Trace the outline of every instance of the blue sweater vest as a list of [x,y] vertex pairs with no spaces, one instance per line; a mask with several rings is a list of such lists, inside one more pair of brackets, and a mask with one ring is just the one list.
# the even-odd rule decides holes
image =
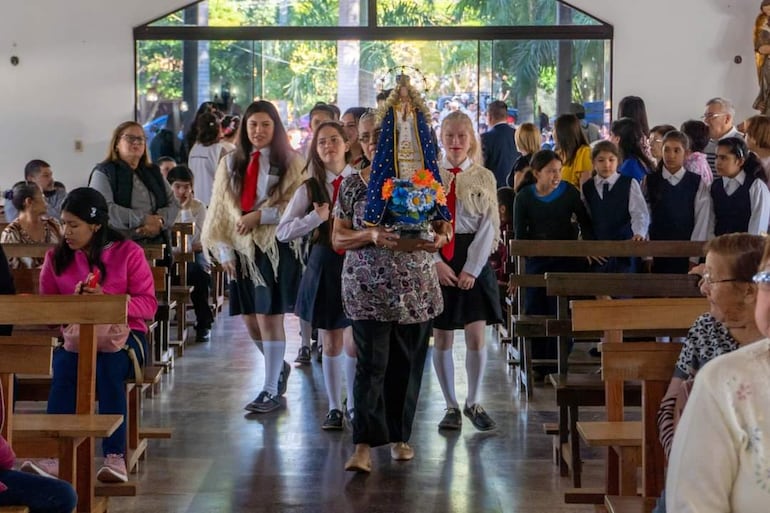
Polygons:
[[715,226],[714,230],[715,236],[730,233],[747,232],[751,215],[751,206],[750,189],[756,178],[746,175],[744,182],[733,194],[728,196],[725,191],[722,178],[718,178],[713,182],[710,189],[715,217]]
[[684,176],[676,186],[671,185],[663,176],[661,171],[648,175],[646,181],[651,218],[649,233],[651,240],[690,240],[695,224],[695,202],[701,179],[699,175],[686,171]]
[[629,204],[631,183],[633,179],[627,176],[620,176],[612,188],[601,199],[592,180],[585,182],[582,187],[583,193],[589,208],[596,240],[629,240],[633,235],[629,210]]

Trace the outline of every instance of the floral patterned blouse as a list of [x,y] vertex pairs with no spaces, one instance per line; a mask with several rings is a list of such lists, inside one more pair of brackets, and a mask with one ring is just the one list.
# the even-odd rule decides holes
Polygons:
[[[357,249],[346,251],[342,274],[342,297],[346,316],[353,320],[374,320],[407,324],[425,322],[439,315],[443,310],[443,301],[432,255],[426,251],[402,252],[368,245]],[[351,221],[354,230],[365,229],[364,220],[367,185],[359,174],[348,176],[342,183],[334,212],[335,218]]]
[[[57,221],[53,219],[44,220],[45,231],[44,240],[35,240],[22,227],[18,219],[6,226],[0,235],[0,243],[13,243],[36,244],[42,243],[49,244],[58,244],[62,238],[61,227]],[[9,267],[13,269],[24,268],[32,269],[43,266],[43,258],[22,257],[18,258],[8,258]]]

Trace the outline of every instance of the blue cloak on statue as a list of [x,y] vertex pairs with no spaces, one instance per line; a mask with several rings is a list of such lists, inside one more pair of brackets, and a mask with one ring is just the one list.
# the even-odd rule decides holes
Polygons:
[[[382,199],[382,189],[385,181],[391,178],[398,178],[396,158],[396,149],[397,139],[394,107],[390,107],[382,121],[381,133],[371,167],[371,175],[367,190],[367,204],[364,220],[367,224],[376,225],[389,222],[387,214],[388,200]],[[430,172],[438,183],[441,183],[435,149],[431,135],[431,130],[426,121],[423,113],[417,108],[415,115],[418,136],[424,162],[424,168]],[[429,221],[439,220],[450,221],[452,216],[446,206],[438,205]]]

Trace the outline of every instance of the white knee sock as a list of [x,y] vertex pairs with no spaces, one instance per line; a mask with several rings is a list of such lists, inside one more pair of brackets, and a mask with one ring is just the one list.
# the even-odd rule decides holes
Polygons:
[[324,354],[322,362],[322,366],[324,377],[324,381],[329,402],[329,410],[336,409],[341,411],[341,401],[343,362],[344,355],[340,354],[336,356],[331,356]]
[[466,352],[466,367],[468,386],[468,393],[466,401],[466,405],[471,406],[478,403],[478,396],[487,360],[487,351],[485,346],[478,350],[472,350],[468,349]]
[[353,390],[357,363],[357,357],[352,357],[344,353],[345,363],[345,372],[346,386],[347,400],[346,405],[349,410],[355,407]]
[[444,350],[439,350],[434,345],[433,350],[432,357],[434,368],[446,402],[447,407],[458,408],[458,403],[456,397],[454,379],[454,366],[452,349]]
[[311,324],[307,321],[300,319],[300,325],[301,347],[311,347],[311,340],[312,328]]
[[264,341],[264,348],[265,370],[265,376],[263,389],[267,391],[272,395],[277,395],[278,389],[277,390],[279,376],[282,369],[284,360],[286,343],[285,341]]
[[259,351],[260,353],[264,355],[264,351],[263,342],[262,340],[258,340],[252,339],[253,342]]

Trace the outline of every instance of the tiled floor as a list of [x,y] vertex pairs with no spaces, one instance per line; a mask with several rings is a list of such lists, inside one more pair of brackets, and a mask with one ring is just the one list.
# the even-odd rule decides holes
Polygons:
[[[506,363],[504,348],[491,339],[482,403],[498,423],[496,432],[478,433],[467,420],[461,433],[446,435],[436,430],[445,406],[431,363],[427,363],[412,442],[417,457],[408,463],[392,462],[386,447],[375,452],[373,472],[368,477],[344,472],[343,466],[352,449],[351,432],[333,433],[321,431],[320,424],[327,410],[320,363],[292,369],[283,410],[262,416],[247,415],[242,407],[260,391],[263,374],[262,358],[249,340],[239,318],[218,317],[211,342],[190,347],[163,382],[161,394],[145,402],[144,425],[171,425],[175,431],[172,440],[150,442],[149,458],[137,476],[139,495],[134,498],[111,498],[112,512],[283,512],[492,513],[591,512],[593,507],[564,505],[561,492],[571,485],[551,462],[551,440],[542,432],[542,423],[557,420],[552,388],[537,387],[534,399],[528,401],[517,392],[512,368]],[[458,400],[465,399],[464,350],[461,336],[455,352]],[[287,360],[292,361],[299,344],[296,318],[287,318]],[[583,482],[598,485],[601,478],[601,465],[588,462]]]

